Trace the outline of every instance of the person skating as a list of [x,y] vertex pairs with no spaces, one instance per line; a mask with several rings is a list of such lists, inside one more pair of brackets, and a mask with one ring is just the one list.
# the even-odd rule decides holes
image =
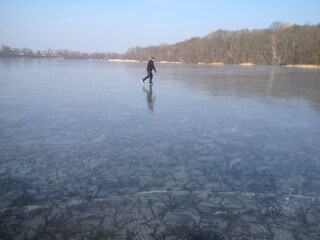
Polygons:
[[153,79],[153,75],[152,70],[154,70],[156,74],[156,72],[157,72],[155,67],[154,64],[154,58],[152,57],[148,62],[147,67],[147,71],[148,75],[141,80],[144,85],[145,80],[149,78],[149,85],[152,85],[153,84],[152,79]]

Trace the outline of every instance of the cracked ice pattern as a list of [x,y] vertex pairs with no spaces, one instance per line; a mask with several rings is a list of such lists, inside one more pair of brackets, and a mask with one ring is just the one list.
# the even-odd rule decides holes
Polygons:
[[138,80],[144,73],[144,64],[130,64],[77,61],[0,59],[0,239],[320,239],[320,161],[319,71],[263,67],[248,68],[231,66],[158,65],[152,94],[156,97],[152,113],[146,96],[149,86],[142,91]]

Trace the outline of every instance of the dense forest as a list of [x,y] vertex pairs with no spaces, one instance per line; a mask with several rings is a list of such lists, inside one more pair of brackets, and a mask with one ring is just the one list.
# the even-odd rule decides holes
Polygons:
[[238,31],[217,30],[204,37],[197,37],[171,45],[163,44],[158,46],[140,47],[133,47],[128,49],[126,53],[122,54],[112,53],[85,53],[66,50],[52,50],[38,51],[34,52],[30,49],[26,48],[20,49],[2,45],[0,51],[0,57],[22,57],[45,58],[97,59],[104,60],[118,58],[143,61],[149,59],[152,55],[158,61],[178,62],[189,63],[216,63],[235,64],[248,63],[268,65],[310,64],[319,66],[320,62],[320,24],[316,25],[291,25],[286,23],[274,22],[269,28],[261,30],[251,30],[245,29]]
[[138,47],[130,48],[124,56],[127,59],[146,60],[151,56],[155,57],[157,61],[162,61],[192,63],[221,63],[232,64],[249,63],[269,65],[308,64],[320,65],[320,24],[316,25],[290,25],[286,23],[274,22],[268,29],[260,30],[248,30],[232,31],[220,30],[213,32],[202,38],[194,38],[171,45],[152,46],[144,48]]

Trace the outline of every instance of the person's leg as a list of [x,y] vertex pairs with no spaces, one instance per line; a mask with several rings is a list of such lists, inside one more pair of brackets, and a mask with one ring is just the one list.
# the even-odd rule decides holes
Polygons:
[[145,76],[142,80],[145,81],[148,77],[149,79],[149,75]]
[[151,70],[149,74],[150,76],[149,83],[152,83],[153,75],[153,74]]
[[142,79],[144,81],[149,78],[150,78],[150,73],[152,73],[148,71],[148,75]]

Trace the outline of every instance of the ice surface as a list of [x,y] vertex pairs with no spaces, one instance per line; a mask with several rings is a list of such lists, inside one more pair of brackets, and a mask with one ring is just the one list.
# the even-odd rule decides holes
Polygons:
[[255,239],[320,239],[320,147],[320,70],[305,70],[276,67],[211,66],[158,64],[153,87],[141,86],[140,80],[145,74],[145,63],[112,63],[74,60],[0,59],[0,239]]

